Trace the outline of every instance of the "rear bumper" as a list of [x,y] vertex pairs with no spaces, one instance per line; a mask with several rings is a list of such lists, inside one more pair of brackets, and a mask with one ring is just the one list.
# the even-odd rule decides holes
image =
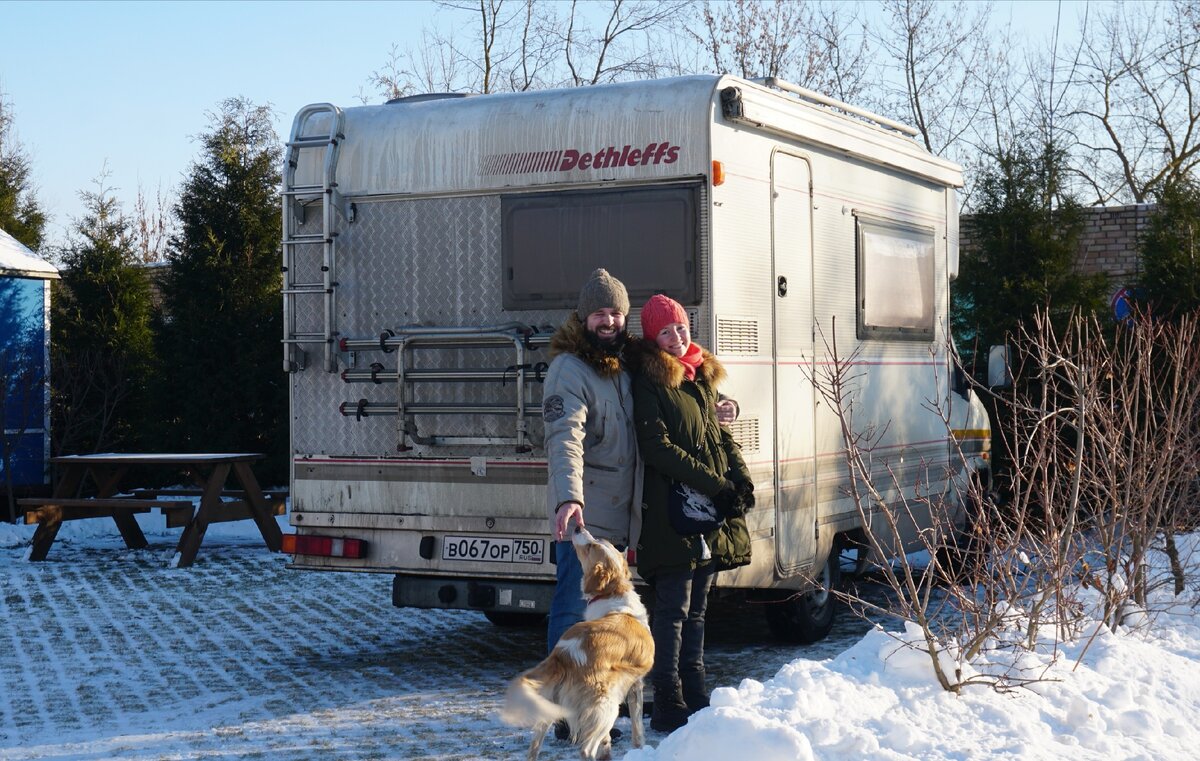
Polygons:
[[393,580],[392,603],[397,607],[405,607],[491,611],[538,614],[548,614],[555,586],[553,582],[540,582],[497,579],[473,579],[458,577],[396,575]]

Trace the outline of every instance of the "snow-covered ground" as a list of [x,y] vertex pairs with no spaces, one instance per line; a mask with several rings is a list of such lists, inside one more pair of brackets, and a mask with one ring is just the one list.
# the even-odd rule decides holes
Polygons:
[[[0,525],[0,759],[498,759],[523,757],[529,736],[500,723],[495,714],[507,680],[539,657],[543,631],[496,629],[475,613],[393,609],[387,576],[288,572],[285,557],[265,551],[251,521],[213,526],[192,569],[168,568],[178,532],[161,528],[161,516],[138,516],[152,545],[144,551],[125,550],[108,519],[67,523],[45,563],[25,560],[32,527]],[[1028,656],[1022,666],[1045,676],[1031,688],[1004,693],[972,686],[958,696],[940,690],[922,653],[898,646],[895,634],[860,627],[833,651],[826,647],[788,649],[727,636],[732,629],[760,626],[748,619],[712,623],[713,706],[670,737],[651,732],[647,749],[630,750],[628,729],[613,750],[630,761],[850,759],[1192,759],[1200,755],[1200,633],[1192,608],[1182,604],[1143,630],[1099,631],[1077,665],[1081,642],[1061,649],[1057,660]],[[578,758],[573,748],[552,740],[542,749],[545,760]]]

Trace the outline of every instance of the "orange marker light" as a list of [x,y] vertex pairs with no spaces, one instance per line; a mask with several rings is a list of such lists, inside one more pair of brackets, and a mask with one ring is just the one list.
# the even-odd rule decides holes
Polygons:
[[725,180],[725,173],[722,162],[713,159],[712,164],[712,182],[713,186],[718,186],[723,184]]

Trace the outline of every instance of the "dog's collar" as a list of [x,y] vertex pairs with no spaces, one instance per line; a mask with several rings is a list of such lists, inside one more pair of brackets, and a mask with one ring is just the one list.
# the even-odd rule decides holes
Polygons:
[[599,595],[592,597],[590,597],[587,602],[588,605],[592,605],[591,604],[601,600],[610,598],[614,596],[614,595],[610,593],[608,594]]

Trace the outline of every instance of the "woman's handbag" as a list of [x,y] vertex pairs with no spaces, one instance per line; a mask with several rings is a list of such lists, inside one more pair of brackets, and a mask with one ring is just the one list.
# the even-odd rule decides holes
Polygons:
[[717,529],[721,524],[722,520],[712,499],[689,486],[679,482],[672,482],[668,494],[667,514],[670,524],[676,533],[682,536],[701,535],[707,534]]

